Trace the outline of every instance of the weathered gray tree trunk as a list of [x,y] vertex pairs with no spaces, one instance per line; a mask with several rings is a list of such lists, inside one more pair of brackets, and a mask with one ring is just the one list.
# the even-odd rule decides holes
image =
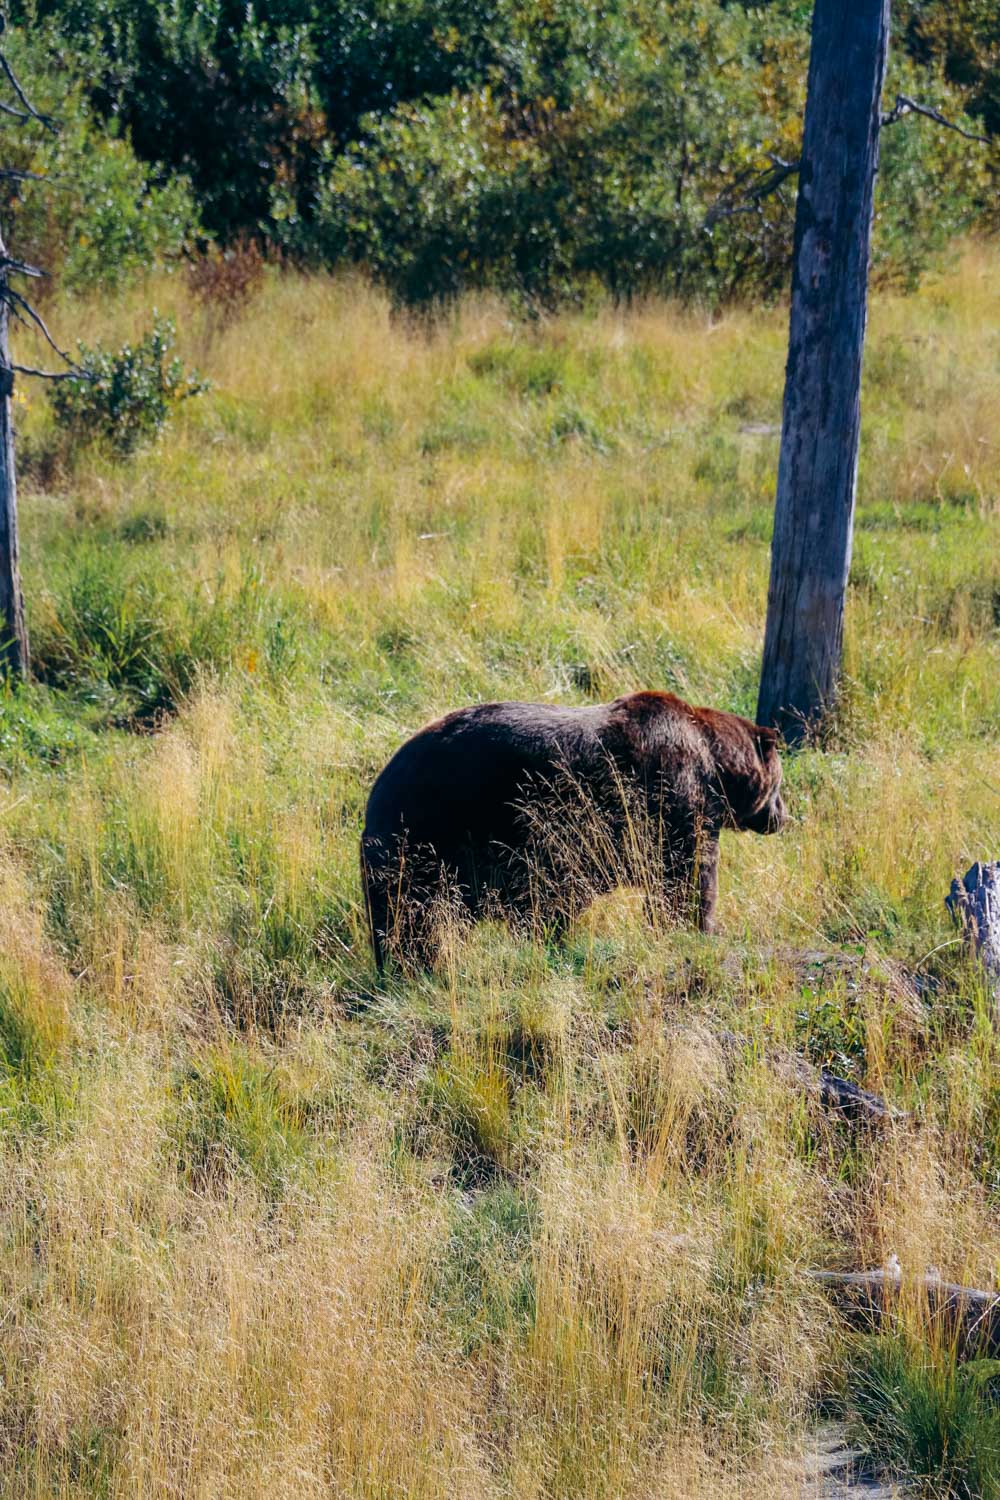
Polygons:
[[[9,312],[6,274],[0,270],[0,656],[8,672],[19,677],[27,676],[29,668],[29,649],[20,577],[14,439],[12,412],[13,375],[9,347]],[[5,259],[7,252],[0,236],[0,260]]]
[[953,879],[946,905],[961,928],[967,948],[981,960],[992,988],[997,1016],[1000,1020],[1000,862],[984,863],[977,861],[966,874],[963,880]]
[[888,46],[889,0],[815,0],[803,144],[796,215],[790,329],[765,642],[757,720],[779,727],[790,742],[800,742],[834,704],[841,664],[844,603],[851,554],[860,422],[860,383],[865,326],[874,182],[878,163],[881,94]]

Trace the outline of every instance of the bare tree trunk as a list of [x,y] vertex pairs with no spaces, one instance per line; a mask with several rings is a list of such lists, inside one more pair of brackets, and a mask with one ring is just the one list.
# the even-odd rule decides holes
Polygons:
[[955,921],[961,926],[966,948],[981,960],[993,994],[995,1019],[1000,1022],[1000,861],[985,863],[976,861],[962,880],[954,879],[945,902]]
[[[29,673],[29,648],[20,578],[14,440],[11,399],[14,379],[9,352],[9,312],[6,277],[0,272],[0,615],[1,619],[0,656],[8,672],[23,679]],[[0,258],[7,255],[0,237]]]
[[851,555],[860,421],[860,380],[865,327],[874,180],[877,171],[881,96],[888,42],[889,0],[815,0],[803,144],[796,215],[790,329],[765,642],[757,721],[779,727],[791,743],[801,741],[834,703],[841,664],[844,604]]

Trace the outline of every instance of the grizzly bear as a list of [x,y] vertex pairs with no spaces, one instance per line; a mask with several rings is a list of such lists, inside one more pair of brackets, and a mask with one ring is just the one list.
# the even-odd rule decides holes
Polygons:
[[640,886],[651,908],[693,918],[711,932],[716,901],[719,836],[723,828],[774,833],[786,822],[776,733],[736,715],[689,705],[669,692],[640,691],[603,705],[573,708],[516,702],[488,703],[457,710],[423,728],[398,750],[376,779],[368,801],[361,850],[362,876],[373,949],[380,970],[388,954],[407,964],[428,964],[433,958],[436,931],[446,908],[472,919],[487,915],[557,933],[597,894],[622,886]]

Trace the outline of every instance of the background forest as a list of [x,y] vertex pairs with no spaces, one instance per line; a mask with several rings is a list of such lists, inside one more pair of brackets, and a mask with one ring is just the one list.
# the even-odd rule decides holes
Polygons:
[[[791,0],[753,7],[713,0],[333,0],[282,0],[253,6],[229,0],[16,0],[14,59],[31,94],[70,122],[61,139],[17,148],[17,164],[61,173],[66,188],[56,201],[14,203],[8,188],[5,221],[16,223],[21,253],[60,268],[71,285],[111,284],[207,235],[226,245],[249,236],[275,254],[308,264],[362,263],[399,301],[421,305],[472,288],[490,288],[545,305],[602,288],[621,296],[654,290],[711,301],[775,294],[787,281],[795,183],[756,215],[724,219],[707,233],[704,218],[720,193],[745,172],[798,154],[811,6]],[[957,232],[997,214],[998,148],[972,150],[955,134],[910,123],[885,134],[876,239],[877,277],[909,284]],[[990,0],[904,0],[896,7],[888,94],[901,89],[994,137],[1000,129],[1000,14]]]

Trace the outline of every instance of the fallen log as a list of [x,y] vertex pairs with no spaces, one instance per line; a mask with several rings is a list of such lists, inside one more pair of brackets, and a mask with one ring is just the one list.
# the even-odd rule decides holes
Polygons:
[[[855,1125],[882,1126],[890,1121],[905,1118],[905,1113],[890,1106],[879,1096],[823,1068],[817,1068],[802,1055],[783,1048],[773,1048],[764,1055],[768,1064],[783,1081],[804,1094],[844,1121]],[[753,1051],[753,1043],[736,1033],[725,1031],[718,1035],[725,1052],[731,1057],[740,1052]]]
[[825,1068],[820,1070],[819,1085],[821,1102],[828,1108],[838,1112],[846,1119],[852,1122],[884,1123],[888,1120],[904,1118],[905,1112],[887,1105],[881,1097],[861,1088],[857,1085],[830,1072]]
[[991,982],[996,1005],[1000,1008],[1000,862],[985,863],[976,861],[962,880],[953,879],[950,892],[944,901],[955,920],[961,927],[967,949],[980,959]]
[[830,1112],[853,1124],[883,1125],[891,1119],[901,1118],[901,1112],[890,1107],[882,1098],[839,1076],[824,1068],[817,1069],[800,1055],[783,1050],[772,1055],[771,1062],[776,1071],[789,1082],[817,1101]]
[[929,1270],[923,1276],[904,1277],[896,1257],[892,1257],[885,1268],[853,1272],[810,1270],[805,1274],[828,1289],[845,1317],[854,1325],[869,1330],[878,1329],[898,1311],[903,1290],[926,1304],[929,1322],[954,1340],[961,1358],[1000,1353],[1000,1294],[944,1281],[936,1270]]

